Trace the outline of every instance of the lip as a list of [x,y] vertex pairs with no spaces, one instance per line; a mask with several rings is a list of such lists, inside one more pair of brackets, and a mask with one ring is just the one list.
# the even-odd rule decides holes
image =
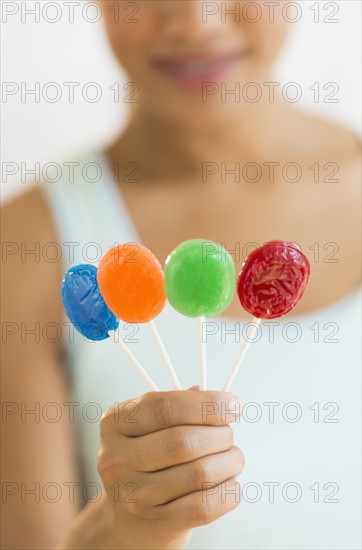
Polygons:
[[190,89],[200,88],[201,85],[206,82],[217,82],[221,81],[225,74],[234,68],[248,57],[250,52],[246,51],[240,52],[241,51],[220,55],[197,55],[169,58],[158,58],[153,61],[153,65],[157,70],[183,87]]

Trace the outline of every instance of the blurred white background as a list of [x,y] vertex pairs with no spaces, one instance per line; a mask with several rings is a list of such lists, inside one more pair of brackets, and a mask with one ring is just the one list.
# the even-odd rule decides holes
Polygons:
[[[74,23],[69,23],[69,1],[48,2],[44,0],[38,2],[42,10],[47,3],[47,10],[38,23],[28,11],[34,9],[36,1],[2,1],[2,163],[26,163],[29,167],[37,161],[41,163],[61,161],[74,158],[79,152],[102,147],[119,131],[127,118],[127,105],[122,102],[115,103],[113,93],[108,87],[119,81],[121,88],[126,79],[113,58],[106,41],[101,20],[95,23],[87,22],[82,15],[83,4],[88,3],[87,17],[90,21],[96,14],[93,3],[80,0],[74,3]],[[275,80],[282,83],[296,81],[303,87],[303,95],[300,105],[323,116],[341,122],[360,135],[361,59],[361,0],[341,0],[334,2],[304,0],[299,3],[303,14],[299,22],[293,24],[289,38],[275,68]],[[41,92],[50,81],[61,85],[62,97],[54,103],[41,97],[38,104],[30,94],[22,101],[20,91],[10,96],[8,92],[24,86],[31,90],[39,82]],[[32,182],[30,176],[23,183],[18,173],[2,179],[2,200],[6,200],[18,193]],[[102,98],[95,103],[87,102],[79,91],[89,82],[98,82],[102,90]],[[322,99],[334,88],[323,91],[323,84],[333,82],[339,86],[338,103],[324,103]],[[321,100],[315,104],[312,90],[307,89],[316,82],[321,84]],[[67,82],[81,83],[75,90],[75,101],[69,103],[69,88],[63,85]],[[61,19],[54,23],[48,22],[57,16],[55,3],[60,6]],[[46,97],[53,98],[56,89],[47,88]],[[90,97],[95,90],[88,89]],[[315,21],[319,11],[319,22]],[[328,24],[327,20],[338,20]]]

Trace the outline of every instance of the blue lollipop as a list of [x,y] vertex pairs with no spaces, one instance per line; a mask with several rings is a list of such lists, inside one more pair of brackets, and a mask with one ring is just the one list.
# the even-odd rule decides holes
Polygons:
[[87,264],[81,264],[71,268],[66,272],[61,285],[62,299],[65,310],[69,318],[77,330],[85,337],[90,340],[97,341],[105,340],[110,337],[117,343],[132,365],[153,392],[159,389],[143,368],[118,335],[116,331],[119,325],[119,321],[106,304],[100,292],[97,281],[97,267]]
[[97,268],[92,265],[83,264],[70,268],[66,273],[62,282],[62,298],[65,309],[68,316],[77,330],[85,337],[90,340],[97,341],[103,340],[109,338],[109,331],[113,331],[117,329],[119,323],[116,317],[110,310],[101,296],[97,281]]

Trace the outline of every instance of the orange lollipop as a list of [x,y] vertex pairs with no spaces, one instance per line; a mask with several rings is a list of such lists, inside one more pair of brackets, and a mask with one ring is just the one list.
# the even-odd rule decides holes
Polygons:
[[129,323],[148,323],[157,346],[165,364],[167,370],[173,382],[175,389],[182,389],[160,336],[153,320],[163,309],[166,303],[166,299],[163,270],[159,262],[152,252],[146,248],[134,243],[127,243],[117,246],[108,251],[101,259],[98,267],[97,280],[102,297],[110,310],[120,319]]
[[162,267],[151,251],[144,247],[131,243],[126,243],[115,247],[108,251],[100,260],[97,279],[101,293],[107,305],[114,314],[125,322],[134,323],[145,323],[150,321],[158,315],[164,307],[166,302],[166,296],[164,286],[164,277]]

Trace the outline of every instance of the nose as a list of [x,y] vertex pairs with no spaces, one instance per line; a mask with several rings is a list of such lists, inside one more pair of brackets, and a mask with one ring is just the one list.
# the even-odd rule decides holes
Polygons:
[[208,2],[201,0],[165,0],[160,2],[160,15],[162,23],[162,31],[167,37],[179,42],[191,42],[194,44],[212,41],[215,37],[219,37],[226,32],[227,23],[221,21],[221,17],[218,13],[219,9],[218,2]]

